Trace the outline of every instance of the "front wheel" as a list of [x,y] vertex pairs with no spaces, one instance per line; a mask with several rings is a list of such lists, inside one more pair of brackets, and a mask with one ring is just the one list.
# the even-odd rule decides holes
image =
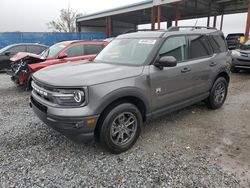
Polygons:
[[228,84],[227,80],[223,77],[219,77],[214,83],[210,92],[210,93],[209,97],[205,101],[208,107],[208,108],[213,109],[217,109],[221,107],[224,103],[227,95],[228,89]]
[[111,110],[109,111],[104,119],[100,132],[100,141],[102,145],[108,149],[111,153],[115,153],[117,154],[125,151],[131,148],[134,144],[138,138],[140,134],[143,121],[142,122],[142,117],[141,113],[135,105],[128,103],[122,103],[115,107]]

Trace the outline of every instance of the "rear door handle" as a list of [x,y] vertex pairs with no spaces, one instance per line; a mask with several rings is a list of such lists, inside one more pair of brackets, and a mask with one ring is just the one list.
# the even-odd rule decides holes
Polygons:
[[191,70],[191,68],[187,67],[184,68],[180,71],[183,73],[190,72]]
[[211,68],[212,67],[217,65],[217,63],[213,62],[211,63],[210,64]]

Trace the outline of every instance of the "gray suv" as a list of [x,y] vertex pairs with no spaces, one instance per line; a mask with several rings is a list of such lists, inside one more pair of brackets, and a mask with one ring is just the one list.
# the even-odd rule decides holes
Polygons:
[[68,137],[76,140],[87,141],[96,137],[103,146],[113,153],[121,153],[131,148],[138,138],[140,134],[142,126],[145,121],[188,106],[203,100],[210,109],[217,109],[221,107],[226,99],[230,77],[230,68],[232,59],[227,49],[224,37],[222,32],[214,29],[197,27],[184,29],[175,27],[165,31],[152,31],[131,33],[120,35],[101,51],[93,61],[83,61],[52,66],[36,72],[33,77],[31,100],[30,104],[37,116],[46,124]]

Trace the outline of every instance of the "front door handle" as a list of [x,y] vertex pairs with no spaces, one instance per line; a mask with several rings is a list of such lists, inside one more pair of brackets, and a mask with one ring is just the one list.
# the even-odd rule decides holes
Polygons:
[[187,67],[184,68],[180,71],[183,73],[190,72],[191,70],[191,68]]
[[211,63],[210,64],[211,68],[212,67],[217,65],[217,63],[213,62]]

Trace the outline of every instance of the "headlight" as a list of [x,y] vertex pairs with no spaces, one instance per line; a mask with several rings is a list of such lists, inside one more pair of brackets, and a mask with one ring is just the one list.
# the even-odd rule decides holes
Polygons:
[[84,90],[76,89],[75,90],[69,89],[58,89],[57,91],[52,94],[52,96],[54,100],[55,103],[64,106],[81,106],[85,101],[85,95]]
[[237,56],[241,56],[240,52],[236,50],[232,50],[232,55]]

